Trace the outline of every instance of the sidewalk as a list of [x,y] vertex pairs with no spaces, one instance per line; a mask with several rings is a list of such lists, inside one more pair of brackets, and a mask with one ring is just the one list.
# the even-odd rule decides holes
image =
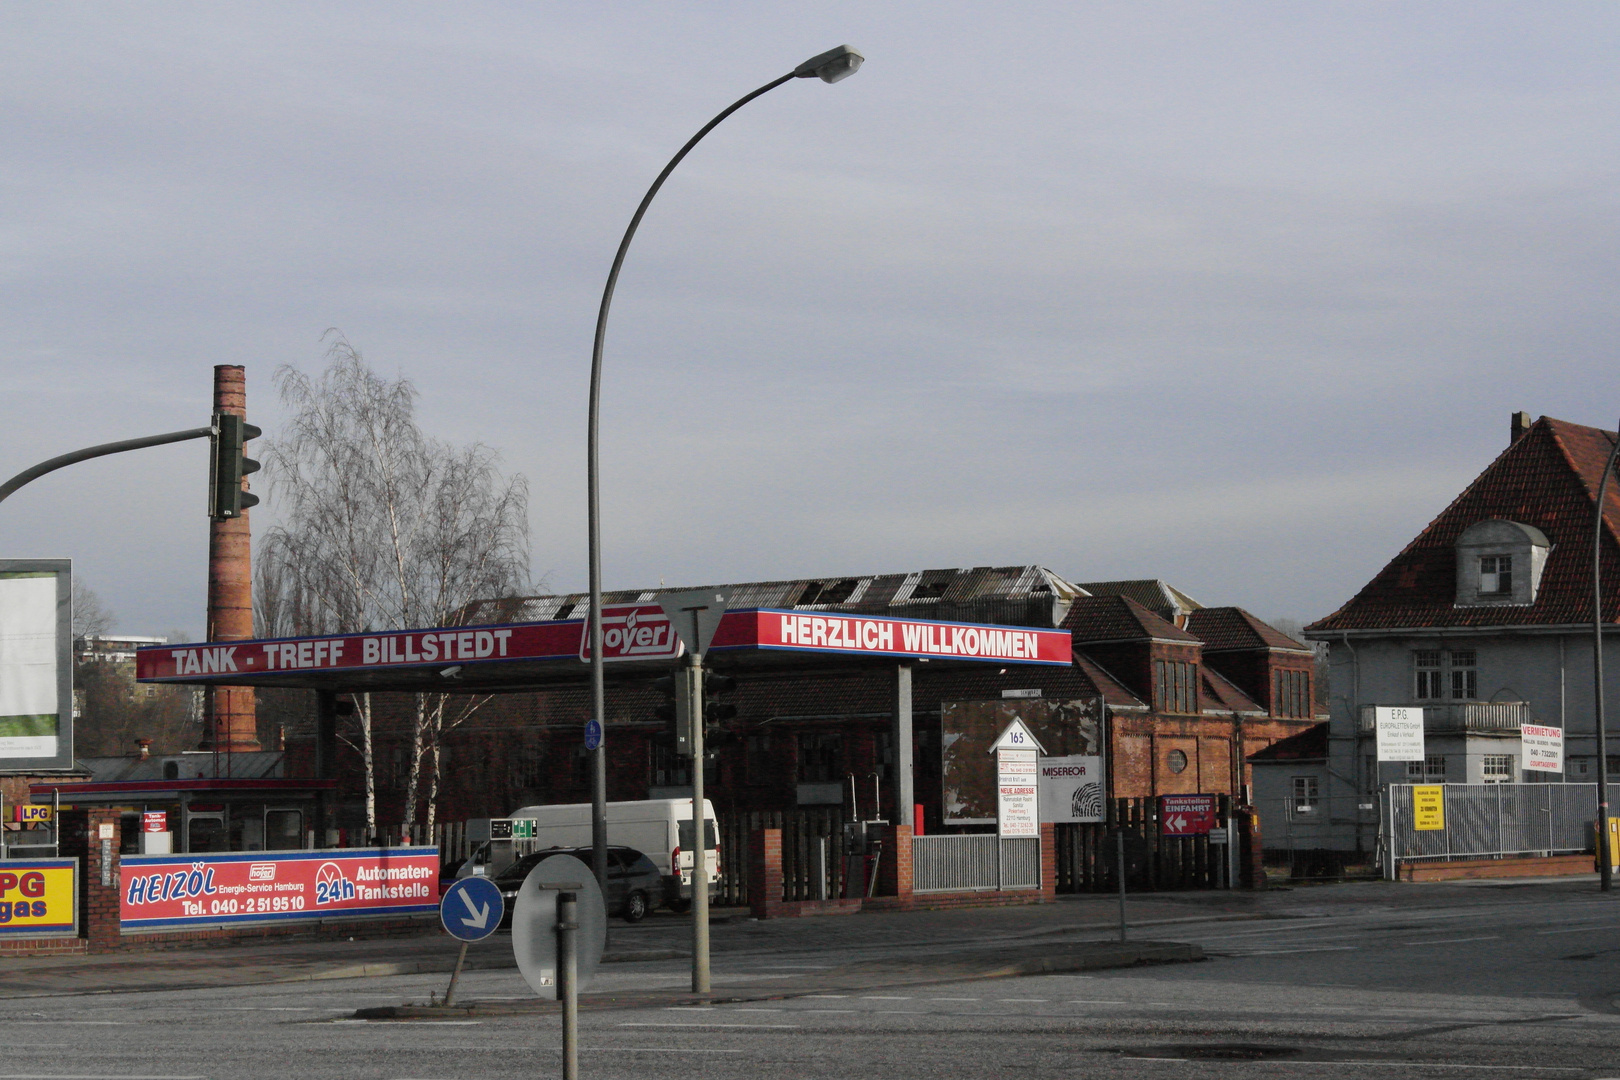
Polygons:
[[[955,962],[977,972],[994,962],[1037,964],[1084,941],[1111,942],[1117,932],[1117,898],[1105,895],[1063,896],[1057,904],[1018,907],[848,915],[753,922],[745,909],[714,909],[711,949],[718,965],[728,956],[823,953],[836,955],[851,979],[908,978],[906,965],[924,964],[944,972]],[[0,997],[171,990],[450,972],[460,945],[442,932],[413,937],[347,941],[289,940],[283,943],[178,948],[174,950],[8,958],[0,969]],[[1239,893],[1146,895],[1130,899],[1129,923],[1144,936],[1163,938],[1176,923],[1211,918],[1256,918],[1252,895]],[[659,912],[635,926],[611,919],[605,963],[668,960],[690,956],[691,918]],[[468,949],[467,970],[515,967],[508,934],[499,934]],[[1162,958],[1156,955],[1113,960],[1126,963]]]

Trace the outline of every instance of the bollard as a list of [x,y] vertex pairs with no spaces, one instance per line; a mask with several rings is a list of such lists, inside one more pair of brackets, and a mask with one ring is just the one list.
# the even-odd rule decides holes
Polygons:
[[1119,938],[1121,942],[1127,941],[1126,890],[1125,834],[1122,828],[1117,834],[1117,849],[1119,900]]
[[559,892],[557,900],[557,925],[558,943],[557,988],[562,1014],[563,1070],[564,1080],[578,1080],[578,1022],[577,1017],[578,995],[576,941],[577,921],[577,894],[573,892]]

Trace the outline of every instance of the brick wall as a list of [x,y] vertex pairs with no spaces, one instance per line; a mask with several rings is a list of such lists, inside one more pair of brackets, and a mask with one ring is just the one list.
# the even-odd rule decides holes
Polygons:
[[89,950],[95,952],[119,948],[122,944],[120,930],[120,815],[117,810],[103,809],[84,810],[86,831],[84,841],[86,849],[81,865],[83,869],[80,891],[81,934],[87,938]]

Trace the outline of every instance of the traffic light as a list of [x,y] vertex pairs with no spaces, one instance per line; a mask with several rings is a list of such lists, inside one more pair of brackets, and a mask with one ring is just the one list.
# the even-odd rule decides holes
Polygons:
[[259,503],[259,498],[242,490],[243,477],[260,469],[260,463],[244,456],[245,442],[262,434],[259,428],[246,422],[240,415],[217,411],[213,418],[213,434],[211,438],[209,517],[215,521],[239,518],[243,510]]
[[691,721],[689,712],[692,696],[689,691],[693,669],[683,666],[677,667],[673,674],[656,679],[653,684],[664,699],[653,709],[656,716],[668,725],[668,734],[673,737],[678,755],[691,756]]
[[723,722],[736,718],[738,711],[736,704],[720,699],[736,690],[737,680],[733,677],[719,674],[712,671],[703,671],[703,713],[706,743],[720,744],[726,734],[719,725]]

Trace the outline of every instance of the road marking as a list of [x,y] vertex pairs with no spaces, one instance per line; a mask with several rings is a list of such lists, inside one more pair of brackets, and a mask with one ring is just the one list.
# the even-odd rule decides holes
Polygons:
[[1130,1002],[1123,1000],[1083,999],[1074,999],[1065,1003],[1074,1004],[1130,1004]]
[[1330,951],[1354,951],[1360,946],[1323,946],[1321,947],[1306,947],[1290,949],[1256,950],[1219,954],[1236,958],[1243,957],[1316,953]]
[[870,995],[864,995],[863,1000],[877,1000],[896,1001],[911,1000],[911,996],[892,996]]
[[1537,931],[1536,933],[1541,935],[1556,934],[1579,933],[1598,931],[1611,930],[1616,928],[1612,926],[1595,925],[1591,926],[1586,926],[1562,929]]
[[[329,1021],[334,1024],[370,1024],[374,1023],[419,1026],[472,1026],[481,1025],[484,1021],[472,1020],[412,1020],[408,1019],[392,1020],[378,1020],[345,1018]],[[0,1080],[9,1080],[1,1076]]]
[[1398,944],[1410,946],[1432,945],[1486,941],[1500,939],[1501,935],[1489,935],[1491,936],[1472,937],[1457,939],[1447,939],[1412,941],[1403,942]]
[[1045,1003],[1050,999],[1032,999],[1010,998],[1008,999],[995,999],[999,1002],[1006,1003]]
[[843,994],[811,994],[803,996],[806,999],[843,999],[849,997],[849,995]]
[[773,1013],[783,1011],[782,1009],[770,1007],[736,1007],[726,1010],[731,1013],[745,1013],[764,1012]]
[[827,1014],[854,1014],[859,1010],[847,1009],[841,1009],[835,1008],[833,1009],[818,1009],[813,1011],[818,1015]]
[[[712,1022],[682,1023],[668,1022],[621,1022],[616,1026],[638,1028],[686,1028],[693,1029],[716,1028],[767,1029],[798,1029],[801,1025],[796,1024],[755,1024]],[[1,1076],[0,1080],[7,1080]]]
[[705,1007],[692,1006],[688,1007],[665,1007],[665,1011],[686,1011],[699,1012],[714,1011],[714,1007]]
[[980,1000],[976,997],[936,997],[929,1000],[942,1001],[969,1002],[974,1002]]

